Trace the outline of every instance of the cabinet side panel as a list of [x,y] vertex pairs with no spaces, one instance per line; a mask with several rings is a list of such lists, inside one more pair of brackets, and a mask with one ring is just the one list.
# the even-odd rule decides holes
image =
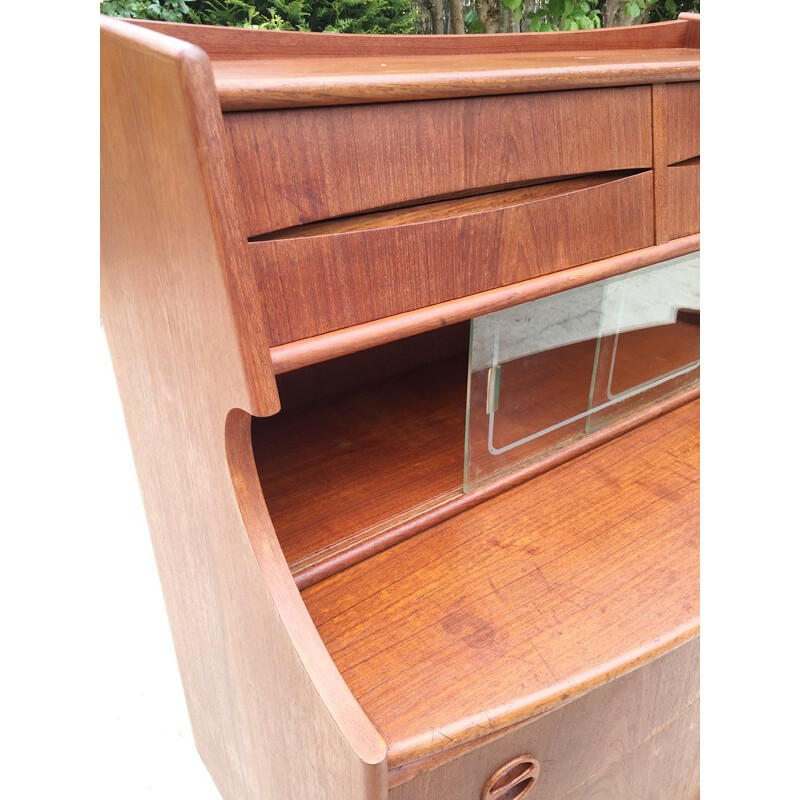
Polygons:
[[[225,422],[231,408],[248,408],[250,387],[240,355],[205,176],[200,163],[198,133],[187,87],[207,72],[207,59],[199,49],[117,21],[101,22],[101,306],[197,745],[225,800],[262,800],[268,797],[303,797],[318,800],[379,800],[386,795],[385,746],[344,685],[319,638],[277,550],[256,562],[231,480],[225,444]],[[273,542],[274,532],[263,508],[261,537]],[[239,410],[232,416],[249,426],[249,417]]]

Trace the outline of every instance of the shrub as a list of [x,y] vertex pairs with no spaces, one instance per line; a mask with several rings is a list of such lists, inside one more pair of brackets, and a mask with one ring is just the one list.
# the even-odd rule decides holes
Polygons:
[[100,4],[101,13],[119,17],[267,29],[346,32],[351,33],[414,33],[418,17],[412,6],[412,0],[103,0]]

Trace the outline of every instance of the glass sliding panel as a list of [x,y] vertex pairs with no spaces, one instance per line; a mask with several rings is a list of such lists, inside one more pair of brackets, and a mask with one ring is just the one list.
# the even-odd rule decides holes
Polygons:
[[609,280],[605,289],[602,330],[598,352],[590,414],[587,421],[587,432],[595,431],[666,396],[696,383],[699,379],[700,343],[699,253],[689,255]]
[[553,452],[578,439],[699,381],[699,253],[676,259],[480,317],[472,320],[465,454],[465,491]]

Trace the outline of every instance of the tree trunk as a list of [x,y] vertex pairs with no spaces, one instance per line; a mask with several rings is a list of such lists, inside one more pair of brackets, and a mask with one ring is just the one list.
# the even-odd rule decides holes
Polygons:
[[443,0],[432,0],[431,8],[432,26],[432,30],[433,34],[444,34],[443,5]]
[[462,0],[449,0],[451,28],[453,34],[465,34],[465,28],[463,14]]
[[529,13],[537,10],[540,6],[539,0],[525,0],[523,11],[523,20],[521,26],[521,30],[526,33],[529,29],[530,24]]
[[500,0],[476,0],[476,9],[483,26],[485,33],[496,33],[500,31],[502,12]]
[[650,10],[641,11],[639,15],[634,18],[624,12],[623,10],[626,0],[606,0],[602,9],[603,27],[609,27],[626,26],[647,23],[651,14]]
[[418,17],[415,33],[420,34],[432,34],[432,9],[430,0],[412,0],[412,6],[417,13]]

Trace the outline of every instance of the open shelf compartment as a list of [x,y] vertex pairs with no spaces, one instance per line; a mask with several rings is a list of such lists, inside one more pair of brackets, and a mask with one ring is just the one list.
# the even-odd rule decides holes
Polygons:
[[461,324],[278,377],[285,407],[276,417],[252,420],[253,450],[269,512],[291,570],[297,574],[393,527],[461,494],[465,398],[467,375],[469,328]]
[[699,381],[699,256],[692,254],[502,310],[473,320],[279,376],[284,409],[273,418],[253,420],[254,454],[267,504],[287,561],[301,588],[390,546],[571,457],[659,413],[662,404],[672,402]]

